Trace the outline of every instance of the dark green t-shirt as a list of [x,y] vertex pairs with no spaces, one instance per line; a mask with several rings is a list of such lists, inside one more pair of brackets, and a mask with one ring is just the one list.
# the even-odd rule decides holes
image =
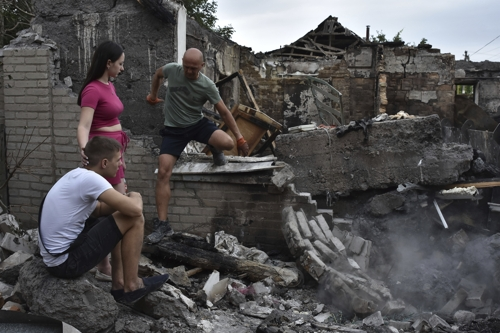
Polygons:
[[213,104],[218,103],[221,99],[218,91],[213,81],[200,72],[197,80],[188,80],[184,74],[182,65],[175,63],[170,63],[163,67],[164,78],[168,80],[168,84],[164,107],[165,122],[164,126],[179,127],[183,128],[194,124],[203,118],[202,109],[203,105],[208,101]]

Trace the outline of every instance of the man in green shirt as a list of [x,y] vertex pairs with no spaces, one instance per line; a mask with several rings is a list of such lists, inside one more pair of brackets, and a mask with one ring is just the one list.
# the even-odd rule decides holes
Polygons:
[[232,150],[235,144],[230,136],[204,117],[201,110],[204,104],[208,101],[213,104],[224,122],[232,132],[237,141],[238,153],[244,156],[248,155],[249,147],[239,130],[232,115],[221,98],[213,81],[199,71],[205,66],[202,52],[194,47],[186,51],[182,60],[182,65],[175,63],[171,63],[157,69],[152,79],[151,93],[147,97],[148,104],[154,105],[162,101],[157,97],[159,89],[164,79],[168,79],[168,86],[164,105],[165,127],[161,132],[163,138],[160,153],[155,198],[158,217],[154,219],[154,231],[145,239],[150,243],[158,243],[164,236],[174,234],[168,220],[168,206],[171,195],[170,179],[174,165],[189,141],[195,140],[209,145],[216,165],[222,165],[227,163],[221,150]]

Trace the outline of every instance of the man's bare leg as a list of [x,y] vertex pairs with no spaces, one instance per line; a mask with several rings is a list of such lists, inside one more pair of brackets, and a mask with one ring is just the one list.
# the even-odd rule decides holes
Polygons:
[[233,149],[235,143],[234,142],[232,138],[225,132],[219,129],[213,132],[208,142],[208,144],[220,150],[229,150]]
[[[112,268],[110,262],[109,256],[106,256],[97,266],[97,270],[102,273],[106,275],[111,276],[112,274]],[[120,184],[114,184],[113,187],[114,189],[123,194],[126,194],[125,187],[125,181],[122,177]]]
[[[144,216],[134,218],[128,217],[118,212],[113,214],[115,221],[123,236],[121,242],[113,249],[112,256],[113,265],[112,269],[113,283],[113,289],[121,289],[122,285],[125,292],[129,292],[143,287],[142,281],[138,276],[138,266],[140,258],[144,234]],[[123,283],[121,280],[123,275]]]
[[172,173],[173,168],[177,160],[177,157],[167,154],[163,154],[159,156],[159,164],[157,180],[155,191],[155,195],[156,205],[158,215],[158,219],[162,221],[166,221],[168,216],[168,208],[170,197],[171,197],[170,180]]

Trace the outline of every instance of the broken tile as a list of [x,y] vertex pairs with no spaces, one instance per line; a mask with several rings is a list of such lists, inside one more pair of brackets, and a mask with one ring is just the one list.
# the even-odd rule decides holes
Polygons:
[[336,237],[332,235],[330,238],[328,238],[330,244],[333,245],[333,248],[340,253],[345,256],[346,254],[346,250],[344,245],[340,240],[340,239]]
[[330,312],[326,312],[315,316],[314,319],[315,320],[318,322],[322,323],[324,322],[331,317],[332,317],[332,314]]
[[1,309],[2,310],[12,311],[23,312],[27,312],[21,304],[9,301],[5,303]]

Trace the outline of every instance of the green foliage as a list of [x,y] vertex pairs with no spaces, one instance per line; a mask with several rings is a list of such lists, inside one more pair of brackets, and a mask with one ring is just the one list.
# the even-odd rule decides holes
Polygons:
[[222,27],[218,26],[214,29],[213,30],[220,35],[225,38],[230,39],[235,31],[233,27],[230,25]]
[[403,42],[402,37],[401,39],[401,35],[404,29],[402,29],[394,36],[392,41],[395,42]]
[[421,46],[427,44],[428,40],[426,38],[422,38],[422,39],[418,45]]
[[371,36],[371,41],[377,43],[382,43],[387,42],[386,36],[381,29],[380,33],[377,29],[377,36]]
[[188,16],[193,18],[202,26],[217,33],[223,37],[230,39],[235,31],[233,27],[230,25],[222,27],[216,25],[217,19],[216,14],[218,5],[216,0],[183,0]]
[[30,26],[31,21],[34,16],[34,10],[32,0],[0,0],[0,47],[9,43],[15,37],[17,32]]

